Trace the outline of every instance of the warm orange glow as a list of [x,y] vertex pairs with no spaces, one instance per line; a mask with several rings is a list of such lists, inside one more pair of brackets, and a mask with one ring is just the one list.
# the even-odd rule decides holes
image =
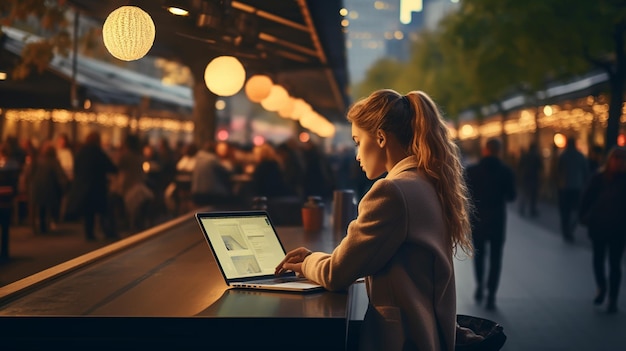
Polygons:
[[226,130],[219,130],[217,134],[217,139],[221,141],[223,141],[227,140],[229,136],[229,132]]
[[245,92],[248,98],[253,102],[260,103],[263,99],[267,98],[273,85],[272,79],[265,75],[254,75],[245,83]]
[[295,99],[288,97],[285,101],[283,105],[279,108],[278,113],[280,117],[286,118],[290,118],[293,113],[295,106]]
[[551,106],[550,105],[546,105],[546,107],[545,105],[543,111],[546,116],[551,116],[553,114],[553,110]]
[[626,135],[622,134],[619,134],[617,140],[617,145],[621,147],[626,146]]
[[566,142],[567,138],[561,133],[556,133],[554,136],[553,140],[555,145],[559,148],[563,148],[566,146]]
[[258,135],[253,137],[253,143],[256,147],[257,146],[261,145],[265,143],[265,138],[263,136]]
[[187,16],[189,15],[189,11],[183,8],[175,7],[176,6],[171,6],[167,8],[168,12],[169,12],[174,15],[179,16]]
[[246,75],[245,69],[241,63],[236,57],[230,56],[221,56],[212,60],[205,68],[204,76],[205,84],[210,91],[219,96],[231,96],[240,91],[244,84]]
[[299,135],[299,138],[300,142],[306,143],[307,142],[310,140],[310,136],[309,133],[305,132],[301,132]]
[[262,107],[269,111],[274,112],[278,111],[289,98],[288,92],[282,86],[274,84],[271,88],[268,96],[264,99],[261,102]]

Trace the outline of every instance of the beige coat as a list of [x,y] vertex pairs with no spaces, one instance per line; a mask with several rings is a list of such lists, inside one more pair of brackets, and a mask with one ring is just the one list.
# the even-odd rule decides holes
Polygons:
[[302,266],[303,274],[310,279],[320,283],[329,290],[343,290],[359,277],[366,277],[366,285],[370,303],[361,332],[361,349],[384,350],[453,350],[455,341],[456,308],[455,282],[451,244],[446,229],[440,204],[434,188],[417,169],[415,157],[408,157],[398,163],[385,178],[377,181],[359,203],[358,218],[350,223],[346,236],[331,254],[313,253],[304,260]]

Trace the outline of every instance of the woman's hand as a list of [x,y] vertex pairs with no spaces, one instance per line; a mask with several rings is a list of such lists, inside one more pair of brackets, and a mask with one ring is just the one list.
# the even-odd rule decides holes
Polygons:
[[286,272],[287,271],[292,271],[298,274],[302,274],[302,263],[305,258],[313,252],[304,247],[300,247],[291,251],[287,253],[285,257],[277,266],[275,270],[275,274],[278,275]]

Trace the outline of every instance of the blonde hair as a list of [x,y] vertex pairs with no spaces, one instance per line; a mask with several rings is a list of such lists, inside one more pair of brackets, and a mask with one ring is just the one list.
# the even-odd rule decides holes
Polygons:
[[434,186],[442,207],[453,250],[455,253],[459,247],[467,254],[471,256],[473,252],[469,214],[471,210],[468,189],[465,183],[458,146],[453,142],[444,119],[434,101],[422,91],[413,91],[404,96],[391,89],[383,89],[373,92],[370,96],[355,103],[348,112],[347,119],[362,129],[373,135],[380,129],[395,136],[408,154],[416,156],[419,169],[423,171],[427,178]]

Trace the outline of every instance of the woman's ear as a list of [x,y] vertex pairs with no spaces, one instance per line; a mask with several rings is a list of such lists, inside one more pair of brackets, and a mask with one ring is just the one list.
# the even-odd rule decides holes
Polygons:
[[386,139],[386,135],[384,131],[380,130],[378,130],[377,133],[377,141],[379,146],[382,147],[385,145]]

